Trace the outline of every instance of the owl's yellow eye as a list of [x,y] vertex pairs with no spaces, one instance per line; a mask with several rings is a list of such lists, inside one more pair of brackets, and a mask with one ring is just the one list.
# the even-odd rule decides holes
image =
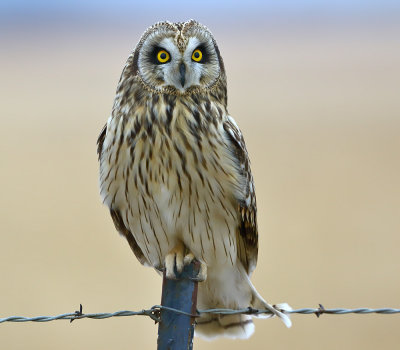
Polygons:
[[196,62],[200,62],[202,60],[203,56],[203,55],[200,49],[197,49],[193,51],[192,56],[192,60],[194,60]]
[[160,50],[159,52],[158,50],[157,56],[157,60],[161,63],[165,63],[169,61],[170,57],[169,53],[165,50]]

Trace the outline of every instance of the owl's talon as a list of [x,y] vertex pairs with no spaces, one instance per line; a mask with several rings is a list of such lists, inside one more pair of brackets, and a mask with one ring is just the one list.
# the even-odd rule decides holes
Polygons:
[[185,255],[184,260],[184,265],[189,265],[195,258],[194,254],[190,252],[189,253]]
[[197,277],[199,282],[205,281],[207,278],[207,266],[206,264],[202,262],[201,265],[199,273]]
[[180,252],[179,251],[176,255],[175,259],[176,261],[176,269],[178,273],[181,273],[183,271],[184,263],[183,254]]
[[[200,264],[200,268],[199,272],[196,277],[190,278],[190,280],[197,282],[203,282],[207,277],[207,266],[205,263],[201,262],[199,262]],[[184,264],[185,266],[191,264],[195,258],[194,254],[191,252],[190,252],[184,256]]]
[[167,279],[172,279],[176,280],[177,278],[176,274],[175,273],[175,267],[178,274],[182,272],[184,265],[184,254],[185,248],[182,242],[180,242],[166,255],[165,260],[165,274]]
[[[192,252],[188,252],[185,256],[184,254],[186,249],[183,243],[179,242],[165,257],[165,275],[167,279],[177,280],[177,274],[180,274],[183,270],[184,266],[191,264],[195,258],[194,254]],[[204,262],[200,262],[200,268],[199,272],[196,277],[190,279],[193,281],[201,282],[207,279],[207,266]]]
[[200,263],[200,268],[199,272],[196,277],[190,279],[193,281],[198,282],[202,282],[206,280],[207,278],[207,265],[205,263],[201,262]]
[[175,270],[174,272],[175,264],[175,254],[170,253],[170,254],[167,255],[165,259],[165,274],[167,279],[176,279]]

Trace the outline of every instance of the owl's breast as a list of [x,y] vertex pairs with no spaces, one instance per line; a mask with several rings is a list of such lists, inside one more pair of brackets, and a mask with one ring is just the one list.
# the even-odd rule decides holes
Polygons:
[[[145,123],[133,136],[135,121],[126,122],[124,132],[115,127],[114,138],[107,134],[102,161],[101,189],[104,201],[110,208],[115,208],[122,212],[125,225],[130,228],[138,243],[153,266],[160,265],[168,252],[180,239],[199,258],[210,264],[215,261],[234,264],[236,257],[236,232],[238,224],[238,202],[243,196],[243,181],[236,161],[231,152],[222,124],[213,123],[206,127],[195,128],[196,119],[185,110],[175,109],[171,123],[166,125],[161,117],[150,125]],[[124,140],[120,145],[115,142],[112,146],[113,140]]]

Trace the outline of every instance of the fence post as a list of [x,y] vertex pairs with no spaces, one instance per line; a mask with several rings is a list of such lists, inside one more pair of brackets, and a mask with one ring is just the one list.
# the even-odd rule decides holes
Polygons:
[[[192,279],[197,277],[200,267],[200,263],[195,261],[185,266],[181,274],[177,274],[177,280],[166,279],[164,271],[161,305],[177,309],[193,315],[196,313],[198,283]],[[183,315],[169,310],[161,309],[161,319],[158,330],[158,350],[192,350],[193,346],[193,339],[195,318],[187,315]]]

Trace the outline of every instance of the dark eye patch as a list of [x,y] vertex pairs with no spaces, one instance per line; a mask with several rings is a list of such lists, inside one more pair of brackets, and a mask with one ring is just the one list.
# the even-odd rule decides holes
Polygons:
[[205,44],[201,44],[193,51],[198,50],[200,50],[202,53],[202,57],[201,61],[196,62],[198,63],[203,63],[201,64],[208,63],[209,61],[210,55]]
[[154,64],[159,65],[164,64],[157,59],[157,55],[161,50],[166,51],[169,55],[170,57],[169,51],[159,46],[154,46],[150,52],[149,53],[148,58],[147,56],[148,61]]

